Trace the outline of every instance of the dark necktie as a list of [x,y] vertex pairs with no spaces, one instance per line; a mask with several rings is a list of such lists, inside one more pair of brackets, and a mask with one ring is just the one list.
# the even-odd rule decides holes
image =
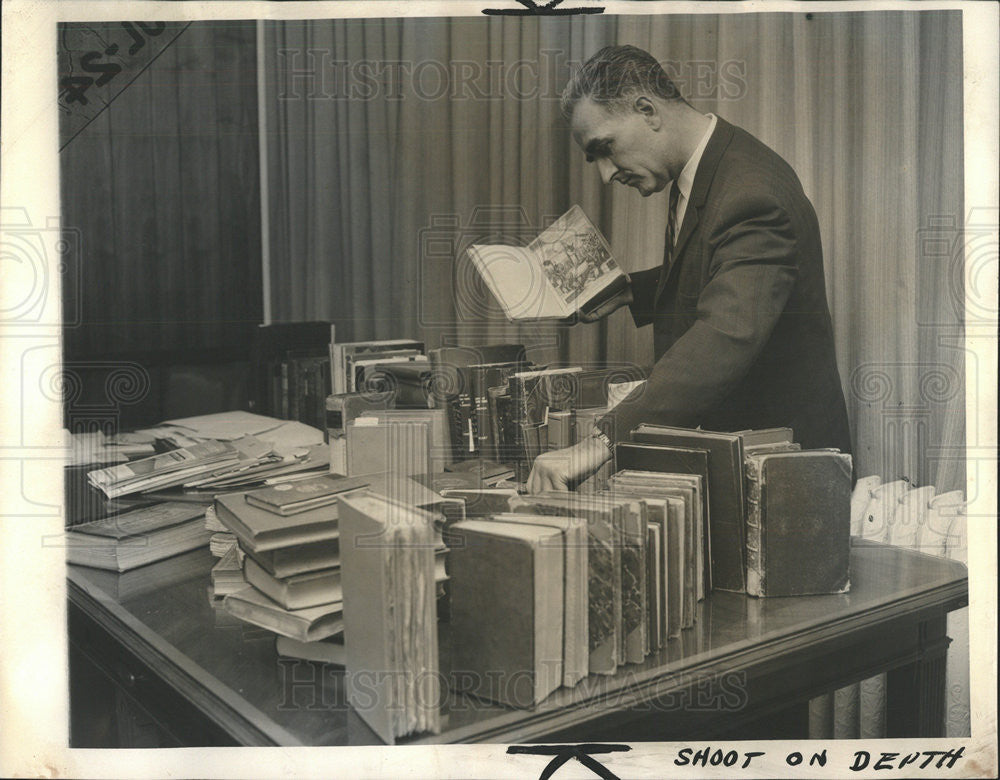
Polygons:
[[674,261],[674,245],[676,237],[677,221],[677,207],[679,196],[679,188],[675,180],[671,186],[669,197],[667,226],[666,229],[664,259],[668,270]]

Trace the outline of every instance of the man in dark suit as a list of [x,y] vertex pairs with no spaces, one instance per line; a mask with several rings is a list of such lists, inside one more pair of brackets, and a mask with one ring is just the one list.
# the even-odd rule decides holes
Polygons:
[[[590,316],[593,321],[629,304],[636,326],[653,325],[656,363],[645,385],[622,402],[612,414],[614,438],[625,438],[638,423],[648,422],[723,431],[782,426],[792,427],[803,448],[832,447],[851,452],[845,403],[835,358],[832,327],[826,296],[818,221],[793,170],[781,157],[751,135],[713,115],[702,114],[686,103],[653,56],[632,46],[603,48],[577,72],[562,95],[574,138],[607,182],[634,187],[644,196],[670,188],[663,264],[630,275],[631,289]],[[612,456],[610,436],[597,430],[574,447],[540,455],[528,480],[528,490],[561,489],[588,476]]]

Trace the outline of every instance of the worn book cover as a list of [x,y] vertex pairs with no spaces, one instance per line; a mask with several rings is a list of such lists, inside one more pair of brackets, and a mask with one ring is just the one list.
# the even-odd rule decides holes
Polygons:
[[748,593],[752,596],[789,596],[847,592],[849,588],[852,464],[850,455],[828,451],[803,451],[749,456],[746,465],[749,488],[747,526]]
[[248,492],[245,498],[246,502],[253,505],[284,516],[296,514],[300,512],[334,503],[338,494],[367,486],[370,482],[362,477],[345,477],[338,475],[329,474],[313,478],[288,482]]
[[70,563],[120,571],[124,571],[200,547],[207,547],[212,534],[204,526],[204,506],[197,504],[176,502],[158,504],[74,526],[65,532],[66,559]]
[[708,466],[708,450],[652,444],[641,444],[622,442],[615,445],[615,464],[618,471],[637,470],[661,472],[671,474],[696,476],[698,480],[694,484],[700,500],[700,519],[696,517],[694,530],[703,545],[701,555],[697,557],[698,577],[697,596],[700,601],[711,588],[711,566],[704,567],[702,562],[711,560],[711,505]]
[[563,531],[559,528],[488,520],[469,520],[456,524],[452,530],[461,543],[450,551],[451,601],[452,678],[458,687],[479,697],[521,709],[538,704],[563,683],[564,567]]

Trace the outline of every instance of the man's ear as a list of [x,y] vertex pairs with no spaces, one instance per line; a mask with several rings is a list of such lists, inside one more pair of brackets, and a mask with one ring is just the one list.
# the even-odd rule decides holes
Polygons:
[[662,123],[662,115],[657,105],[648,97],[644,95],[638,95],[633,102],[633,109],[641,115],[653,131],[658,130]]

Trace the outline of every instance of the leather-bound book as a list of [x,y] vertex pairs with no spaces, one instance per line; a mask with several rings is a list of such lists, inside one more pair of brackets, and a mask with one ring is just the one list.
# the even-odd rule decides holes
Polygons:
[[466,520],[451,528],[461,542],[450,551],[452,666],[452,680],[458,688],[482,698],[520,708],[532,708],[563,683],[564,565],[563,531],[557,527],[483,520]]
[[633,430],[631,438],[634,442],[706,450],[708,455],[709,530],[711,558],[711,584],[714,589],[743,593],[746,585],[745,544],[745,506],[743,464],[744,458],[742,437],[738,434],[714,432],[649,424],[644,423]]
[[748,594],[752,596],[790,596],[847,592],[849,588],[849,576],[852,470],[851,456],[827,450],[764,454],[748,456],[746,467],[749,488],[747,526]]

